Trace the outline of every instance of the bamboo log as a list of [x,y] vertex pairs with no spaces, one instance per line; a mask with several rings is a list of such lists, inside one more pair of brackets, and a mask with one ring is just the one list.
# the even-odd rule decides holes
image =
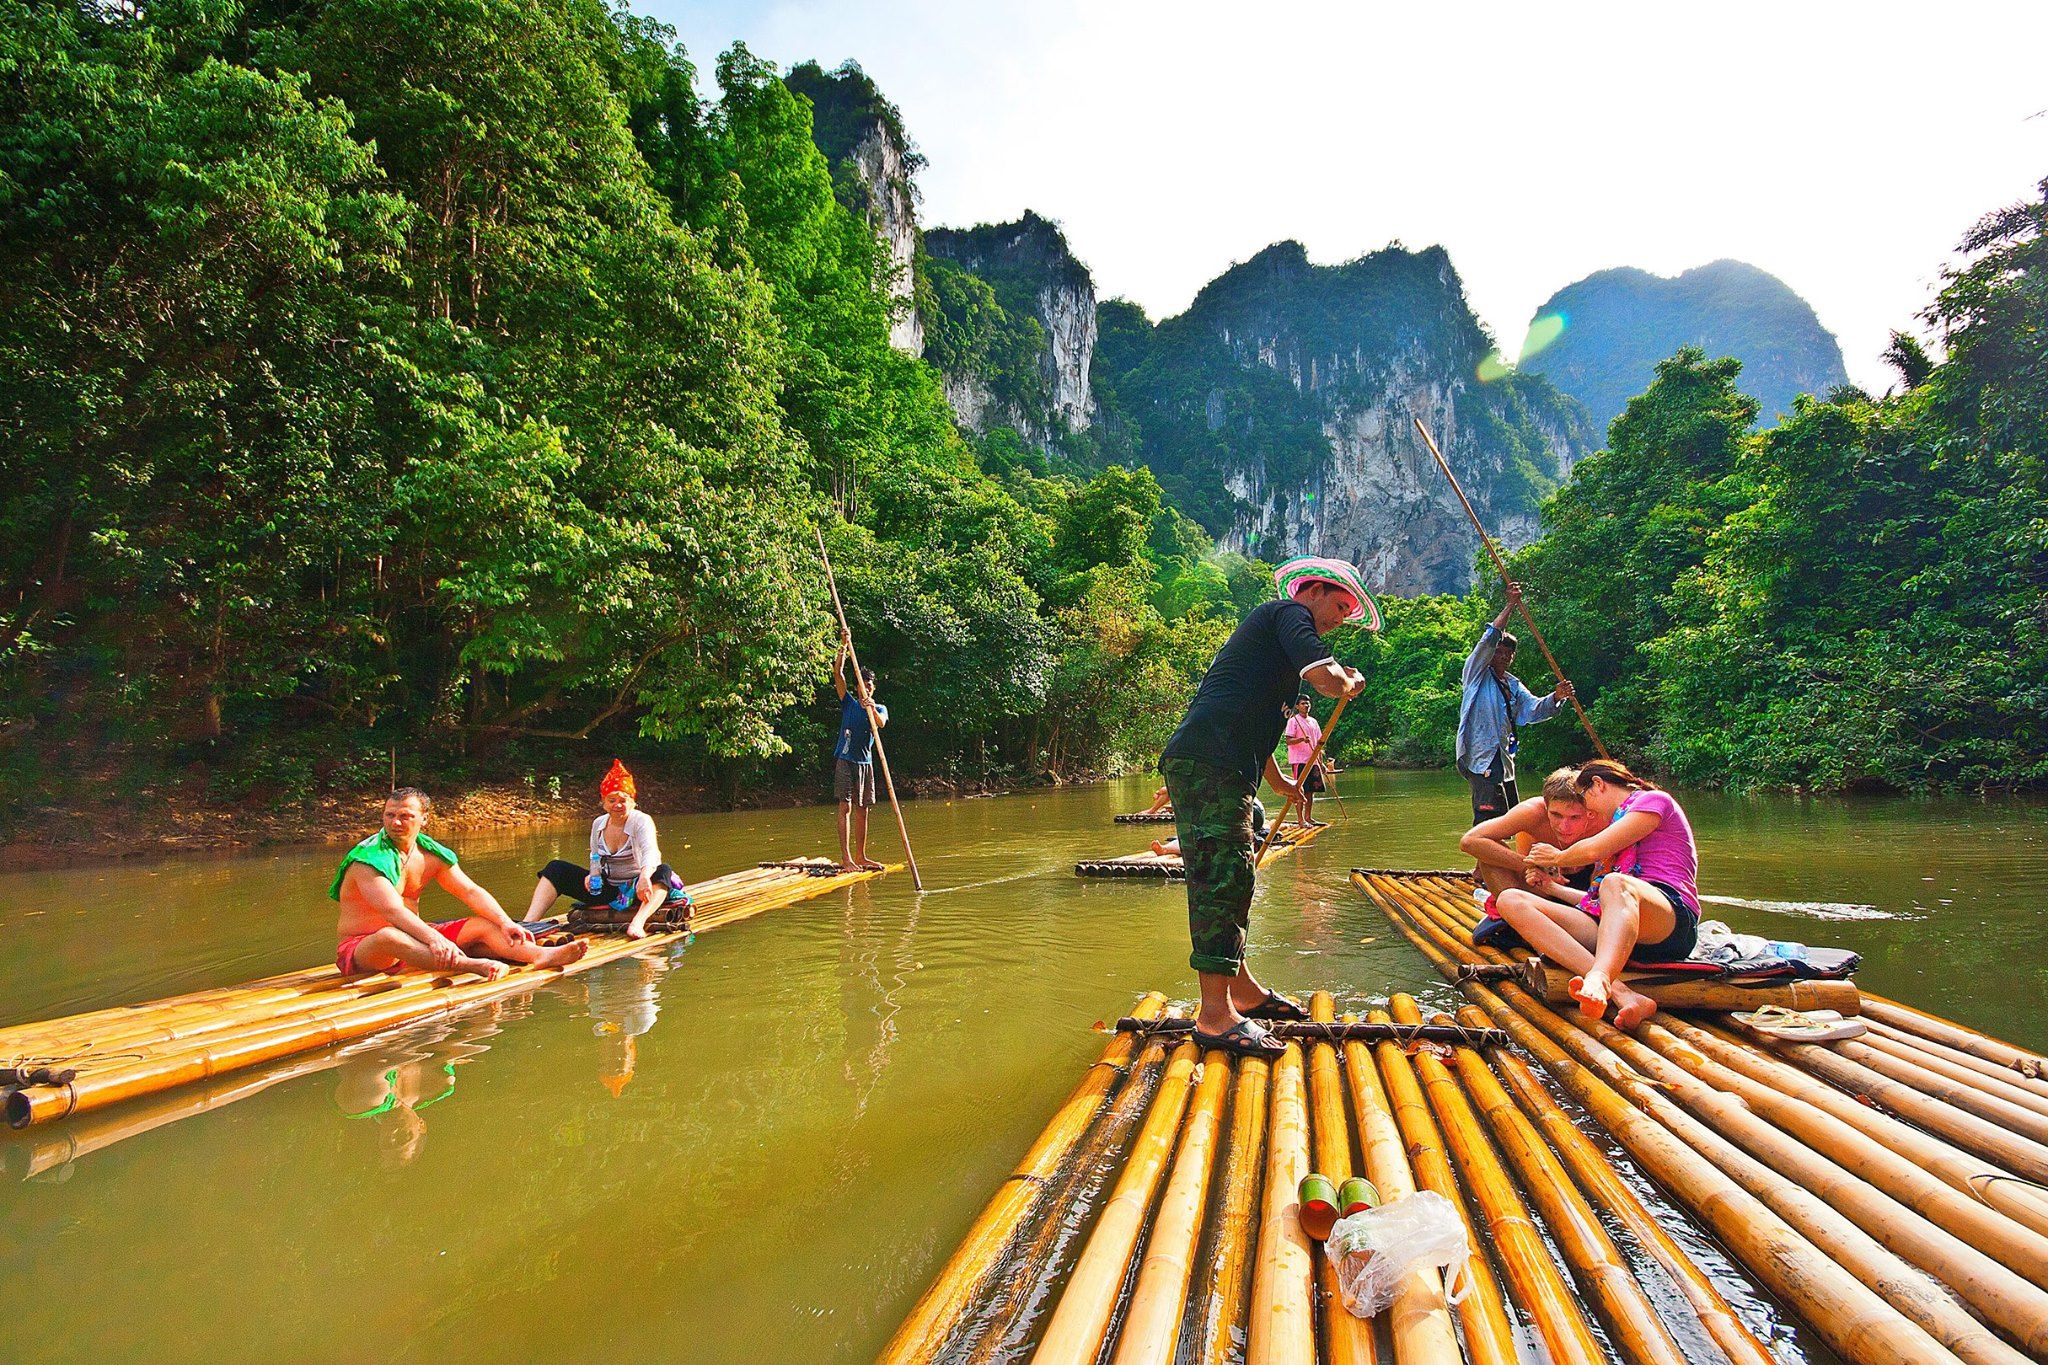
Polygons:
[[2025,1080],[2015,1072],[2011,1081],[1946,1059],[1908,1042],[1873,1033],[1865,1035],[1859,1042],[1908,1066],[1915,1066],[1962,1086],[1975,1088],[1992,1097],[2031,1111],[2048,1120],[2048,1095],[2036,1093],[2017,1082]]
[[[1509,1289],[1534,1325],[1554,1365],[1597,1365],[1607,1359],[1578,1305],[1577,1299],[1550,1257],[1528,1209],[1484,1135],[1478,1119],[1444,1063],[1426,1050],[1412,1059],[1462,1182],[1487,1225]],[[1397,993],[1389,1002],[1395,1021],[1414,1025],[1422,1020],[1413,998]]]
[[1833,1143],[1869,1177],[1883,1180],[1885,1189],[2041,1285],[2048,1286],[2048,1236],[1979,1200],[1977,1186],[2012,1179],[2009,1175],[1897,1120],[1854,1101],[1786,1063],[1742,1047],[1728,1037],[1687,1021],[1671,1018],[1664,1025],[1676,1043],[1696,1050],[1702,1060],[1698,1065],[1679,1059],[1711,1084],[1744,1098],[1758,1113],[1814,1144]]
[[1172,1365],[1184,1315],[1216,1151],[1218,1134],[1232,1076],[1229,1053],[1210,1050],[1203,1059],[1201,1078],[1188,1112],[1165,1192],[1146,1243],[1145,1256],[1120,1330],[1113,1365]]
[[[1467,1266],[1471,1289],[1455,1307],[1473,1365],[1512,1365],[1518,1358],[1504,1293],[1451,1167],[1442,1136],[1431,1113],[1412,1062],[1399,1045],[1385,1041],[1374,1048],[1380,1078],[1417,1184],[1448,1199],[1463,1221],[1472,1255]],[[1375,1022],[1392,1019],[1385,1012],[1373,1011],[1368,1017]],[[1383,1198],[1392,1198],[1382,1186]]]
[[1162,1181],[1200,1061],[1199,1051],[1191,1040],[1176,1047],[1147,1111],[1145,1121],[1074,1268],[1034,1356],[1048,1365],[1094,1361],[1102,1345],[1155,1195]]
[[1998,1124],[2008,1131],[2038,1143],[2048,1144],[2048,1114],[2042,1114],[1966,1082],[1957,1082],[1912,1062],[1907,1062],[1855,1039],[1826,1045],[1838,1055],[1929,1096]]
[[1983,1076],[1988,1076],[2037,1095],[2048,1096],[2048,1080],[2038,1075],[2029,1075],[2018,1067],[1999,1064],[1875,1019],[1865,1020],[1870,1030],[1866,1037],[1875,1035],[1906,1044],[1920,1052],[1935,1056]]
[[[1123,1081],[1138,1043],[1130,1035],[1115,1036],[969,1229],[956,1250],[880,1354],[881,1362],[921,1362],[936,1353],[1019,1233],[1024,1220],[1045,1195],[1051,1176],[1061,1167]],[[1133,1013],[1144,1017],[1164,1010],[1164,996],[1154,993],[1143,998]]]
[[1579,1286],[1591,1298],[1618,1350],[1628,1361],[1685,1365],[1684,1353],[1663,1326],[1658,1313],[1590,1205],[1573,1184],[1570,1173],[1510,1099],[1477,1050],[1463,1046],[1453,1049],[1451,1064],[1473,1106],[1485,1117],[1493,1139],[1539,1212]]
[[[1350,1129],[1345,1117],[1344,1092],[1336,1046],[1329,1042],[1312,1043],[1309,1060],[1309,1096],[1316,1169],[1340,1188],[1354,1172]],[[1323,1316],[1323,1338],[1328,1344],[1329,1365],[1372,1365],[1376,1356],[1371,1322],[1355,1316],[1344,1307],[1335,1267],[1326,1254],[1314,1255]],[[1327,1025],[1335,1019],[1334,1000],[1327,991],[1318,991],[1310,997],[1311,1020]]]
[[[1367,1173],[1384,1201],[1390,1202],[1415,1192],[1415,1182],[1399,1130],[1366,1043],[1354,1041],[1344,1044],[1345,1072],[1360,1133],[1360,1146]],[[1463,1360],[1444,1298],[1442,1277],[1426,1268],[1416,1270],[1388,1313],[1397,1365],[1452,1365]]]
[[[1646,1115],[1534,1023],[1548,1008],[1511,983],[1496,991],[1478,982],[1464,982],[1458,988],[1543,1065],[1624,1146],[1649,1175],[1694,1213],[1763,1283],[1796,1311],[1839,1353],[1857,1362],[1948,1361],[1956,1358],[1923,1329],[1846,1270],[1828,1251],[1814,1244],[1658,1122]],[[1455,980],[1457,966],[1478,956],[1430,921],[1406,915],[1396,881],[1360,875],[1354,881],[1387,915],[1389,921],[1448,979]]]
[[[1719,980],[1659,981],[1653,973],[1623,972],[1621,981],[1656,1001],[1663,1008],[1727,1011],[1758,1009],[1770,1004],[1801,1010],[1834,1010],[1846,1016],[1860,1012],[1860,994],[1853,981],[1813,980],[1748,984]],[[1551,1004],[1572,1004],[1569,983],[1576,974],[1534,955],[1522,963],[1522,985]]]
[[1866,994],[1866,1012],[1873,1018],[1892,1026],[2036,1077],[2048,1076],[2048,1058],[1958,1024],[1881,996]]
[[1316,1353],[1311,1307],[1313,1296],[1313,1250],[1298,1221],[1297,1189],[1308,1168],[1308,1139],[1300,1045],[1290,1042],[1273,1064],[1265,1188],[1248,1326],[1247,1360],[1273,1365],[1313,1365]]
[[[1632,1188],[1617,1174],[1605,1153],[1599,1150],[1546,1091],[1526,1062],[1504,1049],[1490,1049],[1488,1057],[1525,1113],[1541,1128],[1554,1150],[1590,1197],[1633,1234],[1640,1246],[1662,1266],[1694,1311],[1703,1329],[1733,1365],[1775,1365],[1775,1357],[1747,1328],[1708,1276],[1672,1237]],[[1483,1020],[1484,1012],[1469,1004],[1465,1009]]]
[[1203,1365],[1227,1365],[1240,1359],[1242,1321],[1247,1300],[1247,1272],[1253,1243],[1255,1215],[1262,1187],[1270,1063],[1260,1059],[1242,1059],[1236,1062],[1230,1140],[1220,1180],[1220,1203],[1213,1227],[1209,1278],[1201,1305],[1202,1338],[1197,1344]]

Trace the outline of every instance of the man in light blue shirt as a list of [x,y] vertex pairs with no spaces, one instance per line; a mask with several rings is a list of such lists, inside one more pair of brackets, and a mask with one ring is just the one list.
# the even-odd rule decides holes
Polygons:
[[1569,680],[1560,679],[1553,693],[1539,699],[1510,671],[1518,642],[1503,627],[1522,599],[1519,585],[1509,582],[1504,607],[1484,632],[1465,664],[1456,753],[1458,767],[1470,784],[1474,825],[1504,814],[1520,802],[1515,767],[1519,727],[1549,719],[1573,693]]

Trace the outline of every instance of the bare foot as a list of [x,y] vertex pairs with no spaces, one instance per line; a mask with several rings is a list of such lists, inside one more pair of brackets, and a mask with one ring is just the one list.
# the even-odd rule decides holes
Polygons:
[[863,859],[857,865],[860,870],[875,871],[886,871],[885,864],[869,859]]
[[568,966],[582,959],[590,949],[588,941],[579,937],[567,943],[543,950],[532,965],[545,968],[559,968]]
[[626,937],[636,940],[648,937],[648,930],[642,925],[638,923],[632,923],[627,926],[624,932]]
[[1589,971],[1581,977],[1572,978],[1568,986],[1569,992],[1578,1003],[1582,1014],[1591,1019],[1601,1019],[1605,1013],[1610,999],[1610,983],[1604,974],[1596,971]]
[[1165,846],[1165,841],[1161,840],[1154,840],[1151,844],[1151,849],[1154,854],[1158,856],[1170,856],[1170,852]]
[[488,981],[494,981],[505,975],[510,969],[509,964],[499,960],[487,958],[465,957],[456,970],[477,975]]
[[1625,1031],[1631,1031],[1655,1014],[1658,1008],[1657,1003],[1646,995],[1618,982],[1612,988],[1616,1006],[1614,1021],[1615,1026]]

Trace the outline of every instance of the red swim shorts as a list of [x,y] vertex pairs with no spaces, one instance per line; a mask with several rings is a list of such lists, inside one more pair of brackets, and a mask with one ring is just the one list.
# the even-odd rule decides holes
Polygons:
[[[341,974],[345,976],[354,975],[361,971],[354,960],[357,947],[371,934],[365,933],[342,938],[337,946],[336,965]],[[435,923],[431,926],[450,941],[459,944],[461,928],[467,923],[467,917]],[[395,961],[383,971],[394,974],[404,969],[404,964]]]

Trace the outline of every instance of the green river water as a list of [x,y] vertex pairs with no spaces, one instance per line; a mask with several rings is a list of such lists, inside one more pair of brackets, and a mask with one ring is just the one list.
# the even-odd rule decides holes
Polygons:
[[[1178,885],[1075,879],[1075,860],[1137,851],[1157,829],[1111,825],[1111,813],[1143,805],[1152,784],[1138,777],[1103,786],[908,806],[928,892],[896,875],[709,933],[688,946],[604,966],[512,1002],[247,1077],[208,1111],[63,1160],[106,1130],[83,1119],[0,1139],[0,1299],[15,1312],[0,1357],[13,1359],[645,1359],[772,1362],[870,1359],[1105,1041],[1090,1025],[1124,1012],[1143,989],[1190,993],[1183,895]],[[1859,950],[1863,985],[2035,1048],[2048,1048],[2040,906],[2048,896],[2048,827],[2039,804],[1690,797],[1710,909],[1742,930]],[[0,875],[0,1025],[288,971],[332,956],[333,909],[323,894],[337,850],[300,850]],[[1346,879],[1351,866],[1449,867],[1467,810],[1463,784],[1447,774],[1353,772],[1336,827],[1266,872],[1254,911],[1253,959],[1272,985],[1365,1003],[1402,989],[1450,1001],[1436,975]],[[766,858],[830,852],[832,812],[817,808],[661,818],[665,851],[693,881]],[[559,828],[453,839],[474,874],[517,913],[544,858],[581,847],[587,817]],[[1820,1354],[1730,1274],[1729,1293],[1790,1358]]]

